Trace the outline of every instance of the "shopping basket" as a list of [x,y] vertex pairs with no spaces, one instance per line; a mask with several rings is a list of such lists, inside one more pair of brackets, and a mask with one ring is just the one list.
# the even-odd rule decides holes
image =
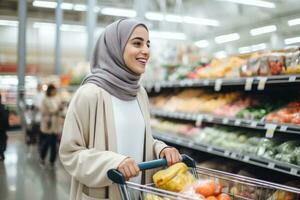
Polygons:
[[[186,155],[182,155],[182,160],[189,168],[192,174],[198,179],[210,179],[222,185],[222,193],[228,194],[232,200],[300,200],[300,189],[273,183],[256,179],[233,174],[216,170],[200,167],[196,167],[196,164],[194,160]],[[112,181],[118,185],[122,200],[180,200],[199,200],[199,198],[192,197],[182,194],[155,188],[154,184],[150,184],[142,185],[126,181],[122,174],[117,169],[110,169],[107,174]],[[167,166],[167,161],[164,159],[159,159],[138,164],[141,171],[161,167]]]

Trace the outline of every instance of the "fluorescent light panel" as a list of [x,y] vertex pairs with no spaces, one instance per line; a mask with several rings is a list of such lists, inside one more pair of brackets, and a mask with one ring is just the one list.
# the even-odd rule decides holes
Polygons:
[[5,26],[10,26],[14,27],[18,26],[18,21],[10,20],[0,20],[0,25]]
[[73,8],[75,11],[86,11],[87,10],[87,6],[82,4],[75,4]]
[[[62,3],[61,6],[62,9],[65,10],[85,11],[87,11],[87,6],[83,4],[78,4],[66,3]],[[54,10],[57,6],[57,2],[51,1],[42,1],[36,0],[34,1],[33,2],[33,6],[37,7],[50,8],[54,8]],[[100,10],[100,9],[97,5],[94,9],[95,12],[99,12]]]
[[243,54],[244,53],[248,53],[256,51],[263,50],[267,48],[267,45],[264,43],[259,43],[261,44],[257,44],[249,46],[241,47],[238,49],[239,53]]
[[145,15],[146,18],[150,20],[159,21],[163,21],[164,19],[164,15],[162,13],[154,12],[147,12]]
[[202,18],[198,18],[186,16],[183,18],[183,22],[193,24],[205,25],[214,26],[219,26],[219,22],[215,20]]
[[106,7],[106,8],[101,9],[101,13],[105,15],[119,16],[128,17],[136,17],[136,15],[137,15],[135,10],[127,9],[123,9],[110,7]]
[[288,25],[291,26],[299,25],[300,23],[300,18],[295,18],[297,19],[293,19],[288,21]]
[[268,25],[270,26],[266,26],[258,28],[252,29],[250,30],[250,34],[253,36],[259,35],[267,33],[274,32],[278,29],[277,28],[275,25]]
[[37,7],[50,8],[56,8],[57,4],[56,2],[48,1],[34,1],[33,4],[33,6]]
[[[60,28],[61,31],[79,32],[83,32],[86,31],[86,27],[81,25],[74,25],[66,24],[62,24]],[[33,24],[33,28],[46,29],[54,30],[56,28],[56,24],[54,23],[38,22],[34,22]]]
[[201,41],[197,41],[194,43],[197,47],[201,48],[204,48],[209,46],[209,42],[206,40],[199,40]]
[[223,35],[215,37],[215,42],[219,44],[233,41],[238,40],[240,39],[240,35],[237,33],[233,33],[231,34]]
[[284,40],[285,44],[288,45],[298,43],[300,43],[300,37],[295,37],[291,38],[288,38]]
[[62,9],[67,10],[72,10],[73,8],[73,4],[71,3],[62,3],[61,6]]
[[152,31],[150,30],[149,34],[151,38],[169,39],[178,40],[186,40],[187,37],[186,36],[184,33],[177,32],[173,32],[157,31]]
[[217,58],[221,59],[227,57],[227,52],[225,51],[219,51],[215,53],[214,52],[214,56]]
[[259,0],[218,0],[220,1],[224,1],[240,4],[252,6],[262,7],[269,8],[276,8],[276,4],[272,2]]

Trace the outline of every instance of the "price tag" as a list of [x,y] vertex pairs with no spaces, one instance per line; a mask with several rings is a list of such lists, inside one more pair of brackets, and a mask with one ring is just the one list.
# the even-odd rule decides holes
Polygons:
[[224,154],[225,156],[229,156],[230,154],[230,152],[226,150],[225,150]]
[[273,138],[275,130],[276,130],[277,125],[275,124],[265,124],[265,128],[267,129],[266,133],[266,137],[269,138]]
[[208,86],[209,84],[209,80],[204,80],[203,83],[204,86]]
[[247,162],[249,161],[249,156],[244,156],[243,160]]
[[296,76],[290,76],[289,78],[289,82],[295,82],[296,80]]
[[232,152],[231,156],[232,158],[236,158],[237,156],[238,155],[234,152]]
[[261,77],[259,81],[258,88],[256,89],[260,90],[264,90],[265,89],[265,85],[267,81],[268,78],[266,77]]
[[222,121],[223,124],[228,124],[229,120],[228,118],[224,118]]
[[275,165],[275,163],[268,163],[268,168],[273,169],[274,169]]
[[290,173],[294,175],[297,175],[298,170],[294,168],[291,168],[291,169]]
[[196,121],[196,125],[195,123],[196,127],[200,127],[202,125],[203,115],[198,115]]
[[252,121],[250,125],[252,127],[256,127],[257,126],[257,122],[256,121]]
[[214,118],[212,116],[208,115],[207,114],[206,119],[208,122],[212,122]]
[[212,152],[213,150],[213,148],[209,146],[207,149],[208,152]]
[[216,91],[220,91],[222,86],[222,79],[218,79],[215,81],[215,85],[214,90]]
[[280,131],[286,131],[288,127],[289,126],[283,125],[280,127]]
[[187,85],[189,86],[193,86],[194,82],[193,80],[187,80]]
[[234,123],[234,125],[239,126],[241,124],[241,120],[237,119],[236,119]]
[[252,78],[247,78],[246,80],[245,87],[245,91],[251,91],[253,82],[254,79]]
[[160,92],[161,88],[161,87],[160,83],[155,83],[154,87],[154,91],[157,93]]

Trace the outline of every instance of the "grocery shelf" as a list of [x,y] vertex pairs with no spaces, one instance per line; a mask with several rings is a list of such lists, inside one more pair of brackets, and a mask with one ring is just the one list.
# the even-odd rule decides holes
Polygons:
[[266,77],[262,76],[254,77],[227,78],[209,79],[195,79],[191,80],[185,79],[186,80],[166,81],[150,81],[145,83],[144,86],[150,92],[153,88],[155,92],[159,92],[162,88],[177,88],[196,87],[213,86],[216,91],[221,90],[222,85],[227,86],[235,85],[240,86],[245,86],[245,90],[252,90],[252,85],[257,85],[257,90],[264,90],[265,85],[272,84],[282,84],[300,82],[300,74],[296,75],[286,75],[270,76]]
[[185,137],[173,134],[163,133],[153,131],[153,137],[160,140],[177,145],[189,148],[194,150],[208,153],[232,159],[262,167],[281,172],[294,176],[300,177],[300,166],[295,165],[281,162],[275,160],[271,160],[264,158],[260,158],[256,156],[252,155],[245,155],[242,153],[231,151],[210,145],[204,144],[195,143],[192,139]]
[[275,132],[279,132],[295,134],[300,134],[300,126],[293,125],[289,124],[283,124],[263,122],[264,121],[251,120],[235,118],[231,118],[227,117],[217,116],[206,114],[179,112],[173,112],[155,108],[152,107],[150,112],[152,116],[167,118],[184,120],[189,121],[195,123],[196,126],[200,126],[202,122],[209,123],[225,125],[239,127],[251,128],[252,129],[266,130],[266,137],[271,138],[272,138]]

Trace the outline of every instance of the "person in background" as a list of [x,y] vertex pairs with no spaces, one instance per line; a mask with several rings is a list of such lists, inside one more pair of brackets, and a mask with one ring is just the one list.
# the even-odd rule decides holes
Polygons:
[[70,200],[95,199],[104,199],[117,200],[121,199],[117,186],[110,181],[107,176],[107,171],[112,168],[118,169],[126,179],[141,184],[150,183],[154,171],[150,170],[140,173],[137,163],[165,157],[169,165],[181,161],[181,156],[176,148],[168,146],[159,140],[154,140],[151,133],[149,105],[147,94],[145,90],[140,84],[140,78],[144,71],[150,55],[150,45],[148,28],[142,23],[134,19],[121,19],[106,27],[96,43],[91,62],[91,74],[85,78],[82,85],[73,96],[66,115],[60,147],[60,158],[65,168],[72,176]]
[[60,102],[57,96],[57,91],[56,87],[52,84],[50,84],[47,88],[45,97],[44,97],[40,108],[41,112],[41,127],[42,137],[40,153],[40,164],[42,167],[45,166],[45,160],[47,153],[47,152],[50,147],[50,167],[54,167],[55,162],[57,153],[57,136],[60,132],[58,124],[59,118]]
[[0,96],[0,161],[4,161],[5,157],[4,153],[6,149],[7,143],[7,133],[6,133],[9,127],[9,115],[8,111],[2,103],[1,93]]
[[41,119],[41,111],[42,101],[44,97],[44,93],[42,89],[42,84],[39,83],[37,86],[37,93],[36,93],[34,98],[33,101],[34,117],[33,128],[34,141],[36,142],[37,140],[38,144],[38,148],[40,151],[41,141],[42,140],[40,127]]

